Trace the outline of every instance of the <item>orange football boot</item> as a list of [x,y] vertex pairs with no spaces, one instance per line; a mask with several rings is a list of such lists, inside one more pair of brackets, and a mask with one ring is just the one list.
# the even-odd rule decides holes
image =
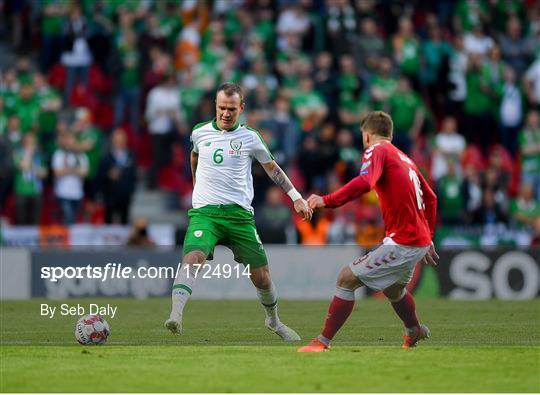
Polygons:
[[417,346],[418,341],[430,338],[430,332],[428,327],[424,325],[420,325],[415,328],[415,332],[409,335],[407,334],[403,335],[404,342],[401,348],[408,349]]
[[298,349],[298,352],[306,353],[309,352],[324,352],[329,350],[331,346],[328,346],[321,342],[318,338],[314,338],[309,344],[305,346]]

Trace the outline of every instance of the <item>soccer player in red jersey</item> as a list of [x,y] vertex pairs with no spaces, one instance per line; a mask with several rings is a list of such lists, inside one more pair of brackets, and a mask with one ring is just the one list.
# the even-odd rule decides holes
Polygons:
[[324,196],[312,195],[307,199],[311,208],[334,208],[339,207],[373,189],[379,197],[381,209],[386,228],[386,236],[382,245],[347,266],[343,267],[338,276],[336,292],[331,303],[321,334],[306,346],[300,348],[298,352],[316,352],[328,350],[330,342],[352,312],[355,300],[354,290],[364,285],[372,289],[383,292],[390,301],[395,312],[404,323],[405,329],[403,348],[415,347],[418,341],[429,337],[430,333],[426,326],[420,324],[416,312],[414,297],[404,288],[411,279],[415,265],[420,261],[426,264],[436,265],[437,254],[432,242],[436,219],[437,198],[411,159],[392,144],[393,123],[389,115],[381,111],[370,112],[363,121],[361,128],[365,150],[359,175],[337,191]]

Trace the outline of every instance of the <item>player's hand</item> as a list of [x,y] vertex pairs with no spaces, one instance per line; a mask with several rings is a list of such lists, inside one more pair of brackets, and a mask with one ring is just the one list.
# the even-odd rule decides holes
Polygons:
[[324,208],[325,206],[325,204],[323,199],[321,196],[314,194],[312,194],[308,199],[307,201],[311,209]]
[[294,207],[295,211],[301,215],[302,215],[303,219],[306,220],[310,220],[312,217],[313,211],[309,206],[306,200],[302,198],[295,200],[294,203]]
[[436,251],[433,243],[431,243],[431,244],[428,251],[422,260],[424,264],[433,266],[437,266],[437,261],[435,261],[439,259],[439,256]]

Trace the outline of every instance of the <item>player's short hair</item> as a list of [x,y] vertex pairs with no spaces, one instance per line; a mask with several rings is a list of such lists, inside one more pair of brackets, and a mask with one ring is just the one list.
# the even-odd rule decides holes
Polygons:
[[382,111],[372,111],[367,114],[361,121],[361,127],[362,131],[373,134],[385,137],[391,138],[393,134],[393,122],[389,114]]
[[243,90],[239,84],[229,82],[225,82],[219,86],[216,92],[216,97],[219,92],[223,91],[225,95],[229,97],[234,95],[237,94],[240,98],[240,102],[243,103],[244,101],[244,95]]

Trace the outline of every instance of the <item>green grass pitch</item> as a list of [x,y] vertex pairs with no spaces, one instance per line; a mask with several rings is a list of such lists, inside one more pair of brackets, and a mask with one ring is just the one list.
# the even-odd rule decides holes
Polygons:
[[401,324],[385,300],[359,300],[351,317],[337,337],[330,352],[317,354],[298,354],[296,349],[318,334],[328,305],[328,301],[280,301],[280,313],[282,320],[297,330],[303,338],[302,343],[286,344],[263,327],[264,313],[256,301],[190,301],[185,310],[184,335],[172,336],[162,326],[169,309],[169,298],[144,300],[112,299],[93,299],[69,300],[69,304],[110,303],[118,306],[117,317],[109,320],[111,335],[106,346],[84,347],[77,344],[74,338],[75,317],[42,318],[39,314],[40,303],[45,302],[57,306],[63,301],[1,302],[1,345],[0,388],[1,392],[540,392],[540,300],[521,302],[461,302],[445,300],[417,300],[419,316],[432,330],[432,338],[411,350],[401,350]]

